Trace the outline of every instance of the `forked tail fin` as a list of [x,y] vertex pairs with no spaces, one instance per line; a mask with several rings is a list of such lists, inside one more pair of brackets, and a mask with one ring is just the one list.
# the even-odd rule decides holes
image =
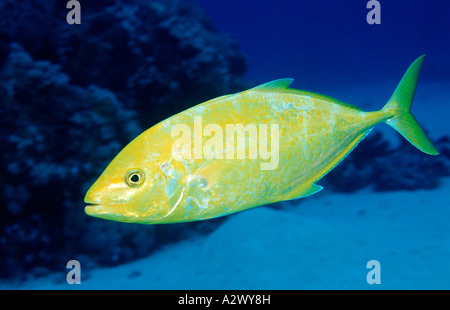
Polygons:
[[410,112],[410,108],[413,100],[420,72],[425,55],[422,55],[412,63],[404,75],[390,99],[382,110],[395,116],[386,121],[385,123],[397,131],[414,146],[423,152],[432,155],[438,155],[439,153],[428,138],[423,130],[415,118]]

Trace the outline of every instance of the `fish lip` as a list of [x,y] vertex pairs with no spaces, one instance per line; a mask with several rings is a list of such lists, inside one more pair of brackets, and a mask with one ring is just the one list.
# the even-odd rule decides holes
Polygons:
[[88,198],[88,196],[87,194],[84,200],[84,201],[87,205],[87,207],[93,207],[100,206],[102,203],[99,201],[94,200],[96,199],[92,199]]
[[85,206],[84,210],[86,214],[93,216],[98,214],[101,212],[99,212],[102,207],[100,204],[90,204],[86,206]]
[[115,208],[119,207],[123,203],[109,203],[107,204],[85,200],[86,201],[84,202],[89,204],[85,206],[84,210],[86,214],[92,216],[99,217],[110,214],[115,212]]
[[102,205],[101,202],[85,198],[84,201],[87,204],[84,209],[85,213],[89,215],[94,216],[98,214],[103,213],[102,210],[104,211],[105,210],[104,207],[106,205]]
[[123,214],[121,208],[123,205],[123,203],[109,203],[107,204],[90,204],[85,206],[84,210],[86,214],[90,216],[107,220],[111,220],[121,222],[135,222],[132,217],[130,220],[130,214]]

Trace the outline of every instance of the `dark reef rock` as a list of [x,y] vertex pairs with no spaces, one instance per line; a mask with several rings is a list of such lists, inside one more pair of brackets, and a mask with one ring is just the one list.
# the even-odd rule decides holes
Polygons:
[[[87,234],[95,236],[96,227],[92,226],[82,213],[83,207],[83,196],[86,188],[116,154],[126,142],[135,137],[141,130],[132,111],[125,109],[110,91],[93,86],[83,88],[69,84],[69,76],[60,72],[58,66],[46,61],[35,61],[17,44],[11,44],[9,55],[0,74],[0,115],[2,122],[0,129],[0,141],[4,150],[1,155],[1,206],[0,213],[1,231],[0,244],[2,273],[20,269],[22,262],[27,266],[54,264],[60,253],[55,253],[56,245],[68,244]],[[62,233],[69,230],[73,233]]]
[[0,4],[0,140],[3,148],[0,165],[0,277],[19,277],[28,275],[31,269],[35,275],[54,270],[63,270],[68,260],[79,259],[83,266],[115,264],[145,255],[164,242],[211,229],[221,223],[206,225],[192,223],[178,226],[174,231],[161,227],[117,223],[91,218],[85,215],[83,198],[88,188],[123,146],[145,129],[171,115],[203,100],[241,89],[243,84],[242,75],[245,70],[245,60],[232,39],[218,34],[202,12],[189,1],[181,0],[124,1],[118,0],[101,0],[82,3],[82,25],[67,25],[66,20],[66,2],[29,0],[21,1],[4,0]]
[[347,158],[342,161],[330,174],[325,177],[324,181],[331,189],[341,192],[354,192],[364,187],[372,185],[376,191],[430,189],[438,187],[440,178],[450,175],[450,142],[448,137],[444,137],[438,140],[433,142],[436,147],[441,153],[437,156],[432,156],[422,153],[403,139],[400,145],[395,148],[390,147],[389,143],[384,139],[380,133],[376,133],[369,136],[358,145]]
[[[244,81],[240,78],[246,69],[245,59],[238,51],[236,42],[231,38],[217,34],[203,12],[189,1],[183,0],[123,1],[95,1],[95,5],[82,4],[82,20],[80,25],[70,25],[66,23],[67,8],[54,0],[44,2],[29,0],[16,5],[17,1],[7,1],[0,6],[0,36],[19,43],[30,53],[33,58],[49,60],[61,66],[61,71],[69,75],[73,84],[85,87],[93,85],[112,90],[127,107],[133,107],[139,111],[138,117],[143,127],[147,128],[173,114],[215,96],[240,90]],[[39,29],[38,37],[31,29]],[[17,19],[23,20],[22,24],[17,24]]]
[[381,158],[390,152],[390,146],[388,142],[382,139],[381,133],[376,132],[367,136],[364,140],[360,142],[354,150],[320,182],[325,184],[333,190],[341,192],[354,192],[372,183],[373,181],[373,176],[377,168],[373,161],[377,158]]

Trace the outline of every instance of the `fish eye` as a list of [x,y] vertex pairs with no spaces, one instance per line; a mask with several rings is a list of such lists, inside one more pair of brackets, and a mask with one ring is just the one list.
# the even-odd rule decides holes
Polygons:
[[136,187],[142,184],[144,180],[144,174],[138,170],[137,169],[133,169],[126,174],[125,180],[128,185],[132,187]]

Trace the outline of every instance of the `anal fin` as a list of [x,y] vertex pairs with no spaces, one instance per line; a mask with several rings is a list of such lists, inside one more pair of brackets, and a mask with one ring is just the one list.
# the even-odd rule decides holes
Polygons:
[[308,186],[301,186],[288,194],[285,198],[285,200],[289,200],[301,198],[313,195],[323,189],[323,187],[313,183],[314,184],[312,184]]

